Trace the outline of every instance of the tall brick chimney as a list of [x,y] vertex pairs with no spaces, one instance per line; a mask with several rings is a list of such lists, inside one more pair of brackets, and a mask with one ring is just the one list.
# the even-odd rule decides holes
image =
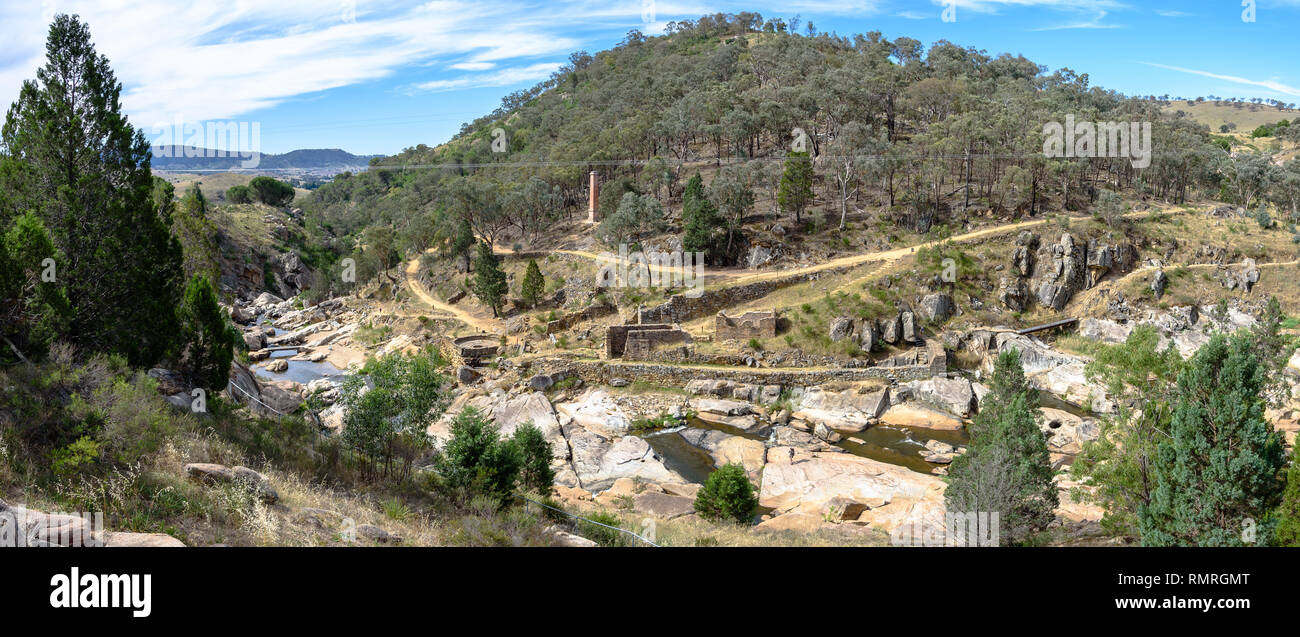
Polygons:
[[598,216],[598,204],[599,190],[598,173],[592,170],[589,174],[589,215],[588,222],[595,223],[599,221]]

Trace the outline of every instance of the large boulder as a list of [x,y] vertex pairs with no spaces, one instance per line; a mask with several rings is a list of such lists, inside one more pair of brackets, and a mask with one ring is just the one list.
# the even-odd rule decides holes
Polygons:
[[95,547],[103,545],[103,538],[94,519],[77,515],[46,513],[8,504],[0,499],[0,548],[11,547]]
[[665,519],[670,519],[687,515],[694,513],[694,498],[653,492],[645,492],[633,497],[633,510],[639,513]]
[[521,424],[530,423],[538,429],[550,445],[552,457],[559,460],[567,459],[569,454],[568,446],[563,434],[559,421],[551,404],[544,394],[537,392],[529,392],[497,403],[491,408],[490,415],[502,436],[511,436]]
[[951,296],[944,293],[934,293],[923,297],[920,302],[921,313],[928,323],[937,324],[947,321],[956,311],[956,307]]
[[304,400],[302,385],[292,381],[276,381],[265,384],[262,388],[260,399],[262,406],[271,410],[280,415],[287,415],[292,413],[302,405]]
[[902,311],[899,316],[899,320],[901,328],[901,334],[902,340],[910,344],[920,344],[922,341],[921,332],[914,313],[910,311]]
[[1034,252],[1038,246],[1038,237],[1027,230],[1019,234],[1016,241],[1016,248],[1013,253],[1012,266],[1019,277],[1028,277],[1032,274],[1034,267]]
[[462,365],[457,368],[457,380],[463,385],[467,385],[472,384],[481,378],[482,374],[470,366]]
[[1038,303],[1059,311],[1064,307],[1076,292],[1085,288],[1088,280],[1085,247],[1077,243],[1074,237],[1068,232],[1062,234],[1059,242],[1049,247],[1050,259],[1039,264],[1039,278],[1037,284]]
[[854,322],[851,318],[845,317],[839,317],[832,321],[829,331],[829,337],[832,342],[839,342],[852,336],[854,328]]
[[762,441],[736,436],[731,436],[718,443],[712,454],[716,465],[737,464],[743,467],[752,478],[756,477],[765,464],[766,448]]
[[549,375],[543,374],[538,374],[529,379],[528,384],[531,389],[538,392],[542,392],[551,388],[555,383],[554,379]]
[[178,372],[173,371],[162,368],[153,368],[147,371],[147,375],[152,378],[157,382],[159,391],[166,395],[171,395],[179,393],[183,393],[187,394],[191,390],[189,384],[185,382],[184,376]]
[[630,429],[631,420],[613,398],[604,389],[592,389],[583,393],[576,401],[556,404],[556,408],[559,413],[586,429],[607,437],[614,437],[627,433]]
[[926,403],[963,418],[970,418],[976,408],[975,396],[970,381],[962,378],[952,378],[937,377],[928,379],[913,381],[905,384],[920,401]]
[[760,505],[775,509],[782,514],[794,512],[822,515],[832,501],[841,507],[851,502],[864,508],[872,524],[888,532],[906,524],[920,521],[917,516],[930,517],[937,511],[942,521],[942,507],[945,484],[936,477],[911,471],[901,467],[850,454],[813,452],[790,462],[769,464],[764,468],[760,490]]
[[1050,408],[1041,408],[1040,429],[1048,440],[1049,451],[1056,453],[1074,455],[1081,452],[1083,443],[1097,438],[1100,432],[1099,427],[1095,419],[1081,417],[1062,410]]
[[260,385],[255,374],[249,368],[238,362],[233,362],[230,369],[227,389],[227,393],[233,401],[239,404],[248,404],[255,412],[263,408],[252,399],[260,397]]
[[803,431],[792,426],[775,426],[767,444],[771,445],[768,451],[767,462],[774,462],[772,453],[774,449],[781,448],[805,452],[814,451],[838,452],[842,450],[813,435],[807,431]]
[[244,342],[247,348],[251,351],[260,350],[266,347],[266,334],[260,329],[254,328],[254,329],[244,332],[242,336]]
[[859,345],[863,351],[870,352],[874,351],[880,348],[880,344],[881,338],[879,326],[874,319],[864,319],[861,323],[858,334],[859,340]]
[[198,481],[209,485],[240,484],[249,489],[263,501],[268,504],[275,504],[278,500],[278,494],[271,486],[269,481],[263,474],[247,467],[237,466],[231,468],[223,465],[210,463],[187,463],[183,468],[190,477]]
[[302,344],[307,337],[327,329],[331,327],[331,321],[322,321],[305,326],[283,334],[278,334],[267,339],[265,344],[272,347],[286,345],[293,345]]
[[717,414],[727,416],[744,416],[752,413],[752,408],[749,403],[731,400],[715,399],[697,399],[692,402],[692,406],[697,412]]
[[885,424],[903,427],[916,427],[948,431],[956,431],[962,429],[964,425],[963,421],[947,413],[916,403],[899,403],[891,406],[880,418],[880,422]]
[[890,407],[890,392],[888,388],[869,390],[865,388],[857,388],[838,391],[826,390],[819,386],[807,388],[800,399],[798,409],[793,413],[793,417],[816,423],[824,424],[832,429],[855,432],[863,431],[871,425]]
[[1150,287],[1154,294],[1156,299],[1158,299],[1162,297],[1168,284],[1168,278],[1163,270],[1157,270],[1153,276]]
[[897,344],[902,338],[902,327],[899,315],[882,320],[880,324],[881,338],[885,343],[892,345]]
[[1084,318],[1079,322],[1077,331],[1078,335],[1091,340],[1111,344],[1119,344],[1124,343],[1132,332],[1133,328],[1132,324],[1121,324],[1114,321],[1103,319]]
[[628,436],[612,442],[605,438],[572,424],[563,427],[572,452],[572,465],[581,487],[592,492],[603,491],[620,478],[638,479],[658,483],[682,483],[687,482],[681,476],[666,467],[661,459],[644,439],[636,436]]
[[1028,286],[1024,279],[1002,277],[999,286],[998,299],[1005,307],[1014,312],[1022,312],[1027,309],[1030,298]]
[[255,298],[251,305],[251,310],[257,314],[262,314],[272,310],[276,306],[283,304],[285,300],[269,292],[264,292]]

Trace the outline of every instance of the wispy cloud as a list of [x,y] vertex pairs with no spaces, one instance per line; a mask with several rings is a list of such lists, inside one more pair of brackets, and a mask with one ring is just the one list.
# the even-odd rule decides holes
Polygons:
[[1196,75],[1243,85],[1265,88],[1280,94],[1292,96],[1300,96],[1300,89],[1274,80],[1254,80],[1246,78],[1175,66],[1149,62],[1142,62],[1142,64],[1158,68]]
[[[47,15],[55,11],[79,14],[90,27],[98,51],[108,57],[124,87],[123,104],[136,126],[147,127],[181,117],[190,122],[235,118],[303,96],[392,76],[412,69],[427,75],[450,70],[483,71],[511,62],[522,68],[502,70],[480,82],[501,82],[513,77],[533,79],[541,66],[539,58],[563,59],[582,43],[561,33],[572,30],[572,13],[566,10],[528,11],[529,20],[519,19],[520,7],[463,0],[435,0],[417,5],[393,0],[348,1],[284,0],[274,3],[213,0],[190,0],[180,4],[164,0],[54,0],[6,4],[0,11],[7,35],[0,45],[0,105],[13,101],[23,80],[32,78],[43,59]],[[622,9],[626,16],[639,15],[639,3]]]
[[519,83],[540,81],[555,72],[561,65],[557,63],[540,63],[524,67],[502,69],[496,72],[462,76],[454,79],[437,80],[411,85],[404,91],[409,93],[438,92],[474,88],[507,86]]
[[1123,28],[1123,25],[1102,22],[1111,11],[1129,8],[1116,0],[931,0],[932,4],[940,6],[955,6],[959,11],[964,10],[985,14],[996,14],[1009,9],[1038,9],[1088,17],[1063,23],[1030,29],[1034,31],[1045,31],[1071,29],[1104,29]]
[[1086,20],[1057,25],[1048,26],[1031,29],[1034,31],[1047,31],[1071,29],[1107,29],[1124,28],[1123,25],[1102,22],[1109,13],[1103,10],[1090,19]]

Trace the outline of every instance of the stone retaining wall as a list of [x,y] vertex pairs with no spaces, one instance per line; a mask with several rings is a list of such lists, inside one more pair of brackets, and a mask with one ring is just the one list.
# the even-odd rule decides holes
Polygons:
[[769,279],[746,284],[701,291],[697,297],[689,294],[680,294],[670,297],[665,303],[649,308],[641,308],[631,319],[641,323],[684,323],[694,319],[710,315],[733,306],[763,298],[777,290],[808,281],[816,280],[822,276],[842,272],[857,266],[844,266],[820,271],[796,274],[781,278]]
[[598,304],[590,306],[578,312],[571,313],[561,316],[558,320],[546,322],[546,333],[550,334],[568,329],[580,323],[617,313],[617,307],[613,305]]
[[929,378],[935,375],[933,366],[841,368],[837,369],[791,369],[771,368],[763,370],[748,368],[717,368],[685,367],[649,362],[629,362],[613,363],[602,361],[539,358],[532,362],[532,367],[546,374],[560,372],[580,378],[587,383],[608,384],[615,379],[647,382],[653,384],[679,387],[694,379],[725,380],[751,384],[807,386],[839,381],[855,381],[879,379],[895,382]]
[[719,341],[730,340],[766,339],[775,337],[777,329],[777,319],[775,309],[765,311],[752,311],[736,316],[729,316],[721,311],[717,313],[715,321],[715,339]]

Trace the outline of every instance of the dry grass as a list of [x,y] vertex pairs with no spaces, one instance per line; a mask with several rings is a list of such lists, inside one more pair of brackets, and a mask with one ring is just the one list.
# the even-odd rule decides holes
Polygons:
[[1280,109],[1271,106],[1243,104],[1239,107],[1226,104],[1220,105],[1209,101],[1190,105],[1185,101],[1176,101],[1162,108],[1163,112],[1171,116],[1182,110],[1193,121],[1209,126],[1213,133],[1218,134],[1220,126],[1231,123],[1237,126],[1236,131],[1247,133],[1264,124],[1274,124],[1283,119],[1291,120],[1300,115],[1300,111]]

